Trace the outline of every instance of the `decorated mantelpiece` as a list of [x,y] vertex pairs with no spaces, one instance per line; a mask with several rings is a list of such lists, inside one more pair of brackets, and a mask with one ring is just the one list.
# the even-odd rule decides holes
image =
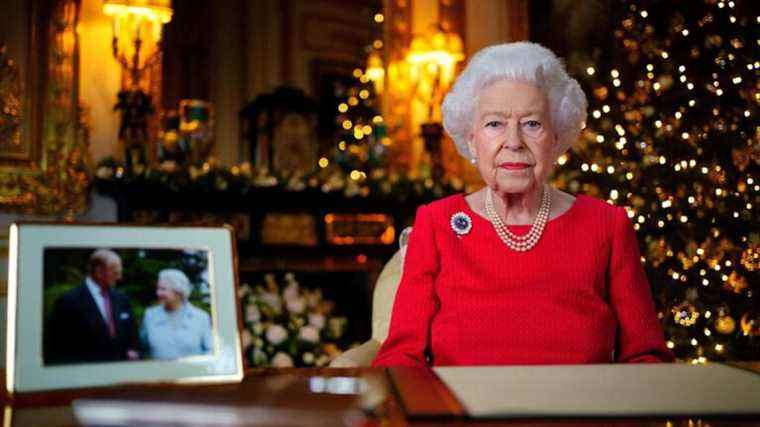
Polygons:
[[259,256],[307,256],[311,254],[367,254],[385,259],[395,251],[396,233],[411,223],[417,207],[434,199],[465,190],[463,183],[455,179],[438,181],[420,177],[413,178],[403,173],[376,169],[367,174],[347,173],[337,167],[328,166],[311,173],[273,174],[264,169],[254,170],[248,163],[228,168],[216,166],[213,161],[183,169],[168,161],[157,168],[139,167],[130,171],[111,160],[105,160],[97,167],[95,184],[98,191],[114,198],[118,205],[119,221],[142,223],[179,223],[214,224],[229,223],[237,229],[241,259]]

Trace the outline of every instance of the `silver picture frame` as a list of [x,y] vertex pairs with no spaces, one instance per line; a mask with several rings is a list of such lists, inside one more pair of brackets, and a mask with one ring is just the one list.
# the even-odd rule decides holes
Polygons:
[[[244,377],[239,328],[238,288],[234,231],[231,227],[186,227],[37,223],[15,223],[10,226],[8,285],[8,317],[6,367],[6,389],[9,394],[142,383],[206,383],[239,382]],[[206,263],[204,277],[213,346],[206,354],[166,359],[141,357],[136,360],[59,362],[51,363],[43,353],[47,348],[44,342],[46,323],[45,307],[52,302],[45,292],[46,281],[46,251],[53,250],[89,251],[102,248],[121,253],[137,250],[150,253],[194,251],[203,252]]]

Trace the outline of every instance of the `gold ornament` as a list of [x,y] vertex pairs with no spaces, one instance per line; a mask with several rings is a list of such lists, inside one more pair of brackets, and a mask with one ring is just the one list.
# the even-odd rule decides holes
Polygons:
[[742,252],[741,263],[744,268],[751,272],[760,269],[760,245],[755,244],[751,245]]
[[732,242],[724,238],[718,241],[712,238],[707,238],[700,247],[703,250],[704,258],[710,268],[714,268],[721,263],[727,252],[730,252],[736,249]]
[[673,79],[671,75],[663,75],[659,78],[658,82],[661,84],[662,90],[666,90],[670,88],[673,84]]
[[713,169],[709,172],[708,177],[712,183],[717,184],[724,184],[726,181],[726,174],[724,170],[722,169],[718,171],[718,170]]
[[640,110],[630,110],[625,112],[624,113],[624,118],[629,122],[634,123],[643,119],[643,116]]
[[752,315],[752,317],[749,312],[743,315],[740,321],[740,325],[742,330],[743,335],[755,337],[756,336],[760,336],[760,319],[758,316]]
[[594,96],[600,101],[604,101],[607,98],[608,94],[608,89],[604,86],[600,86],[596,88],[593,91]]
[[596,184],[592,183],[584,183],[583,186],[583,193],[590,196],[595,197],[602,197],[601,194],[601,190]]
[[715,329],[719,334],[727,335],[733,333],[736,327],[736,321],[730,316],[726,315],[718,318],[715,322]]
[[631,198],[631,202],[633,206],[637,208],[641,208],[646,204],[646,200],[642,197],[639,195],[635,195]]
[[679,260],[682,264],[683,269],[686,270],[690,269],[694,264],[694,261],[692,256],[688,256],[684,253],[682,252],[678,252],[677,256]]
[[728,276],[728,280],[724,284],[724,288],[737,294],[739,294],[748,287],[748,283],[745,277],[741,276],[735,270]]
[[720,47],[723,41],[722,37],[719,35],[711,35],[706,38],[706,46],[709,47]]
[[649,240],[648,238],[647,243],[647,251],[646,249],[647,258],[656,269],[659,265],[666,260],[667,256],[667,248],[664,239],[654,240],[655,239]]
[[738,169],[743,172],[749,164],[750,160],[750,152],[748,148],[746,149],[733,149],[731,153],[733,162]]

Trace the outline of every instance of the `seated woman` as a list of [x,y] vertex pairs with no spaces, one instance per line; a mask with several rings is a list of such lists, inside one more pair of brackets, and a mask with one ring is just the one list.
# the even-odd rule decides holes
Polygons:
[[190,281],[182,271],[175,269],[163,269],[158,275],[156,294],[160,304],[147,309],[144,315],[140,332],[141,343],[146,352],[145,357],[159,359],[175,359],[187,356],[207,354],[211,353],[213,348],[211,321],[209,314],[191,304],[188,300],[191,290]]
[[444,126],[460,153],[477,167],[486,186],[470,195],[454,195],[418,208],[392,313],[389,335],[372,364],[378,366],[564,364],[674,361],[672,353],[667,349],[641,262],[635,234],[625,209],[580,194],[576,197],[551,187],[547,182],[556,161],[577,139],[586,119],[587,99],[576,81],[569,76],[554,53],[534,43],[520,42],[487,47],[474,56],[445,99],[442,108]]

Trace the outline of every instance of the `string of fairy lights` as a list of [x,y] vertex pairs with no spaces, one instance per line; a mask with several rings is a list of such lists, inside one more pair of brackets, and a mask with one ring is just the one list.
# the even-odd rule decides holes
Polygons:
[[760,70],[758,33],[750,28],[760,22],[760,16],[751,15],[748,3],[704,1],[694,2],[687,11],[663,6],[664,1],[626,1],[627,13],[614,33],[620,58],[608,64],[586,66],[584,78],[592,94],[589,120],[580,149],[561,157],[557,180],[571,190],[594,195],[625,207],[643,244],[642,256],[658,300],[669,346],[680,358],[698,363],[713,359],[759,357],[760,351],[760,317],[756,300],[760,255],[756,208],[760,199],[758,176],[760,128],[756,123],[760,95],[757,82]]
[[[382,53],[384,46],[382,38],[385,17],[379,5],[372,13],[372,40],[365,49],[367,59],[367,68],[355,68],[352,75],[356,80],[356,84],[349,88],[344,99],[337,106],[336,123],[338,128],[336,148],[334,160],[347,170],[349,178],[356,181],[366,180],[369,166],[376,166],[383,162],[387,147],[390,142],[386,135],[384,122],[377,99],[378,86],[383,84],[382,65]],[[320,168],[327,168],[332,160],[325,156],[318,160]]]

